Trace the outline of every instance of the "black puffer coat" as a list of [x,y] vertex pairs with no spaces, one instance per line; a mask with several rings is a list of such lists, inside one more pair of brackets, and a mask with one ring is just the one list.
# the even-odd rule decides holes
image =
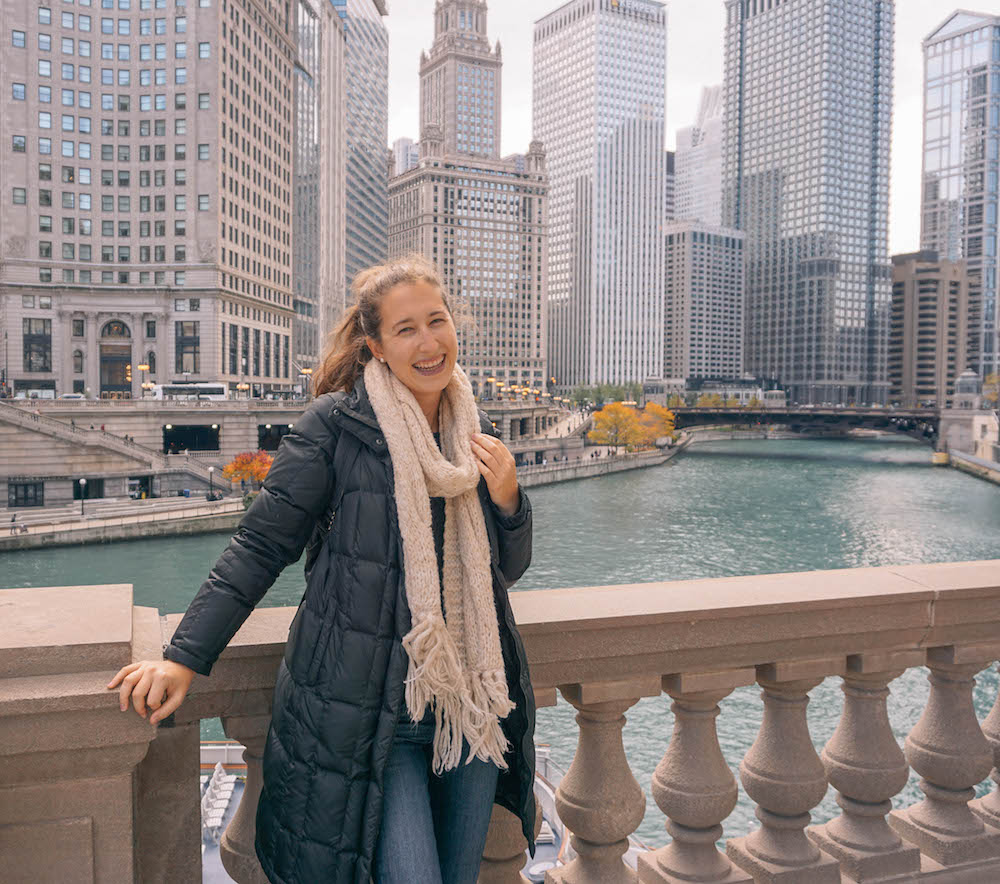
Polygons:
[[[282,569],[306,551],[306,591],[290,628],[285,654],[276,678],[271,722],[263,758],[263,787],[257,817],[257,855],[272,884],[368,884],[382,813],[383,773],[404,699],[403,684],[409,662],[400,640],[411,628],[403,577],[402,547],[394,500],[392,461],[361,380],[351,392],[320,395],[283,439],[263,487],[187,611],[163,655],[205,675]],[[495,801],[520,817],[533,856],[534,701],[524,649],[510,608],[507,589],[527,569],[531,557],[531,507],[522,490],[518,512],[505,520],[492,505],[483,480],[479,487],[490,543],[495,601],[510,695],[517,707],[503,723],[509,743],[508,769],[500,774]],[[496,433],[483,414],[483,432]]]

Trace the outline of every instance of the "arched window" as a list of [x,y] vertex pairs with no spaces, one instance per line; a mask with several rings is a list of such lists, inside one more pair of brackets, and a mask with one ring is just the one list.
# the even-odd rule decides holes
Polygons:
[[83,365],[83,354],[81,350],[75,350],[73,353],[73,369],[74,373],[83,373],[84,370]]
[[113,337],[130,338],[131,334],[127,325],[123,322],[119,320],[114,320],[105,324],[101,333],[102,337]]
[[149,374],[156,374],[156,357],[155,352],[151,351],[147,355],[146,363],[147,363],[149,367]]

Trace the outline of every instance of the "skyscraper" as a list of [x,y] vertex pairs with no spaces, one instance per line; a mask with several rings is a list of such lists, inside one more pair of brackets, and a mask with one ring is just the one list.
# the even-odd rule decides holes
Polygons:
[[675,170],[675,207],[674,216],[678,219],[693,219],[705,224],[718,226],[721,222],[722,136],[723,104],[723,87],[719,85],[702,89],[698,113],[694,125],[677,130]]
[[953,262],[963,259],[969,276],[969,307],[976,315],[977,334],[967,355],[968,366],[984,376],[997,371],[1000,364],[1000,318],[1000,274],[998,270],[998,233],[1000,153],[1000,15],[956,11],[924,40],[924,133],[921,247],[939,252],[942,258]]
[[459,358],[477,394],[492,397],[498,384],[515,384],[541,390],[547,386],[544,294],[547,282],[547,183],[545,154],[540,142],[533,141],[526,153],[500,157],[501,48],[490,46],[487,34],[487,6],[484,0],[443,0],[435,7],[435,39],[430,51],[420,54],[420,148],[418,164],[390,181],[389,250],[392,257],[417,251],[434,261],[446,286],[468,310],[469,327],[461,329]]
[[534,23],[533,132],[545,143],[551,186],[549,298],[550,373],[563,391],[579,384],[636,382],[659,375],[663,367],[664,205],[667,188],[664,137],[666,62],[666,8],[653,0],[572,0]]
[[3,50],[1,110],[9,140],[0,161],[8,190],[0,202],[3,260],[0,264],[0,322],[7,334],[4,371],[15,391],[82,392],[107,399],[139,396],[141,380],[249,381],[258,390],[289,390],[294,382],[290,353],[293,319],[293,181],[295,8],[267,0],[251,13],[244,6],[214,2],[165,7],[123,0],[118,4],[42,6],[4,3],[10,43]]
[[347,178],[346,281],[348,286],[358,272],[374,264],[384,262],[388,255],[388,167],[386,156],[388,137],[388,31],[382,19],[387,15],[386,0],[329,0],[344,20],[347,47],[346,60],[346,172]]
[[941,260],[933,249],[893,256],[893,285],[888,360],[890,399],[906,408],[930,405],[943,408],[949,406],[956,391],[956,381],[969,365],[969,345],[978,342],[981,325],[970,306],[969,276],[965,261]]
[[666,264],[665,329],[663,378],[738,380],[742,374],[743,295],[742,235],[737,231],[708,225],[692,220],[677,220],[666,225]]
[[392,147],[393,159],[393,167],[392,176],[399,175],[418,165],[419,159],[419,145],[414,143],[412,139],[403,137],[395,140]]
[[293,228],[294,288],[293,359],[299,369],[315,367],[321,354],[324,340],[345,307],[345,252],[346,222],[345,165],[346,121],[344,95],[345,59],[345,36],[342,21],[330,3],[319,0],[298,0],[296,31],[297,52],[295,70],[295,114]]
[[727,0],[723,181],[723,223],[745,233],[746,301],[745,369],[753,375],[779,379],[793,402],[884,402],[887,394],[886,348],[891,272],[887,257],[888,163],[890,138],[894,7],[892,0]]

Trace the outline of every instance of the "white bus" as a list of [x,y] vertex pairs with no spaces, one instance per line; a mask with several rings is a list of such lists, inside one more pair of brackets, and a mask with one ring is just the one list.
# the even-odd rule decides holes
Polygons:
[[180,383],[158,384],[154,385],[151,391],[151,398],[160,400],[167,399],[194,400],[225,400],[229,398],[227,388],[224,383],[202,382],[192,382],[188,383]]

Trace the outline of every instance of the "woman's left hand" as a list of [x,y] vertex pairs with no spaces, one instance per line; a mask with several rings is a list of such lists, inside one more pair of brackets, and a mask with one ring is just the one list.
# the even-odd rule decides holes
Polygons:
[[500,440],[492,436],[476,432],[471,438],[471,447],[481,474],[485,478],[491,499],[504,516],[511,516],[516,512],[519,500],[517,476],[513,455]]

